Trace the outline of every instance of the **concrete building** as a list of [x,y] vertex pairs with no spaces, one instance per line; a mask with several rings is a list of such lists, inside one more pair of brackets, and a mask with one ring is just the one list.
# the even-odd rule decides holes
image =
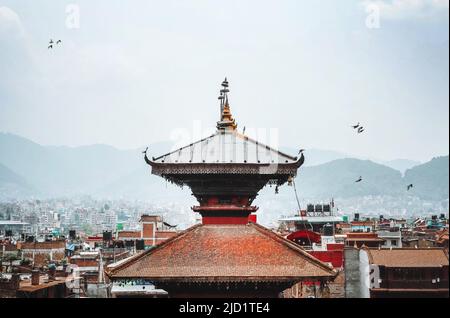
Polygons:
[[31,234],[31,228],[30,224],[25,222],[4,220],[0,220],[0,237],[2,236],[6,237],[7,236],[19,236],[22,234]]
[[390,228],[386,230],[379,230],[375,233],[377,233],[379,238],[384,240],[383,245],[382,243],[381,247],[386,248],[401,248],[402,246],[402,237],[401,232],[399,228]]

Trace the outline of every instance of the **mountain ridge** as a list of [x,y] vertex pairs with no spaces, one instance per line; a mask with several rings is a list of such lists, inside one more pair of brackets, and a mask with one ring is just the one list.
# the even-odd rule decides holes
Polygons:
[[[18,187],[28,188],[23,184],[31,185],[37,194],[45,196],[66,196],[82,194],[91,194],[108,197],[126,197],[140,199],[170,198],[171,194],[174,198],[181,199],[182,195],[169,186],[167,191],[161,191],[162,179],[152,175],[142,158],[142,149],[121,150],[109,145],[96,144],[77,147],[59,146],[42,146],[25,138],[11,134],[0,133],[0,162],[4,167],[3,174],[8,175],[7,170],[22,178],[15,178]],[[325,197],[338,196],[347,197],[371,195],[392,195],[401,196],[405,195],[406,183],[416,184],[408,194],[432,200],[440,200],[448,198],[448,156],[437,157],[426,163],[417,165],[417,161],[407,160],[406,164],[416,165],[405,170],[403,177],[402,172],[379,162],[360,158],[351,158],[348,154],[330,150],[310,149],[305,152],[306,161],[299,171],[298,186],[303,195],[315,197]],[[158,154],[168,152],[171,146],[167,141],[150,145],[150,154]],[[280,147],[283,152],[294,153],[292,148]],[[362,183],[354,183],[359,176],[363,177]],[[447,168],[443,167],[447,161]]]

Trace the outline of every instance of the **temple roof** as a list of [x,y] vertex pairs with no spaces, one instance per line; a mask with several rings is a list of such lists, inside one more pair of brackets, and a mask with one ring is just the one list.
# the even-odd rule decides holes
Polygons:
[[209,174],[213,173],[226,174],[247,174],[284,175],[295,176],[297,170],[304,162],[303,154],[299,157],[293,157],[261,143],[237,131],[237,125],[231,113],[228,97],[228,82],[225,78],[219,98],[220,102],[220,118],[217,124],[217,130],[214,134],[185,146],[150,160],[145,151],[145,161],[152,166],[153,173],[158,175],[179,174]]
[[244,135],[234,130],[228,131],[218,131],[214,134],[208,137],[153,159],[152,161],[156,163],[185,164],[213,163],[228,164],[238,163],[243,164],[294,164],[298,162],[299,158],[290,156],[263,144]]
[[108,276],[115,278],[143,278],[155,281],[175,281],[179,282],[190,281],[201,282],[216,281],[298,281],[311,278],[327,280],[333,279],[337,274],[332,267],[311,256],[300,247],[292,242],[257,224],[251,223],[245,225],[197,225],[190,228],[156,247],[134,257],[125,262],[108,272]]

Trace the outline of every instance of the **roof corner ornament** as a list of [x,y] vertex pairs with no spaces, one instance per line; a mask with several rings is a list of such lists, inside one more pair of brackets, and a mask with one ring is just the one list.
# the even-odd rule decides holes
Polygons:
[[144,154],[144,158],[145,162],[149,165],[151,165],[151,162],[147,156],[148,147],[146,147],[146,148],[142,153]]
[[303,165],[305,161],[304,153],[302,152],[300,152],[300,158],[297,159],[297,166],[299,167]]

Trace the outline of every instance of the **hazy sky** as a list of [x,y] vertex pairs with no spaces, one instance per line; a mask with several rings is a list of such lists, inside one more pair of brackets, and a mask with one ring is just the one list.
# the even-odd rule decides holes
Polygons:
[[[240,127],[246,126],[248,130],[276,128],[281,145],[293,147],[331,149],[353,154],[384,159],[406,158],[424,161],[449,152],[449,0],[392,0],[366,1],[360,0],[258,1],[147,1],[43,1],[0,0],[0,130],[18,134],[42,144],[55,145],[79,145],[103,143],[126,149],[170,139],[178,128],[193,129],[193,121],[200,121],[203,130],[218,120],[218,89],[225,75],[230,81],[230,100],[232,111]],[[74,12],[69,3],[77,4],[79,9],[79,28],[70,28]],[[366,133],[357,136],[349,126],[359,121],[365,125]],[[380,10],[379,28],[368,27],[375,16],[374,2]],[[63,44],[47,50],[49,38],[62,39]]]

